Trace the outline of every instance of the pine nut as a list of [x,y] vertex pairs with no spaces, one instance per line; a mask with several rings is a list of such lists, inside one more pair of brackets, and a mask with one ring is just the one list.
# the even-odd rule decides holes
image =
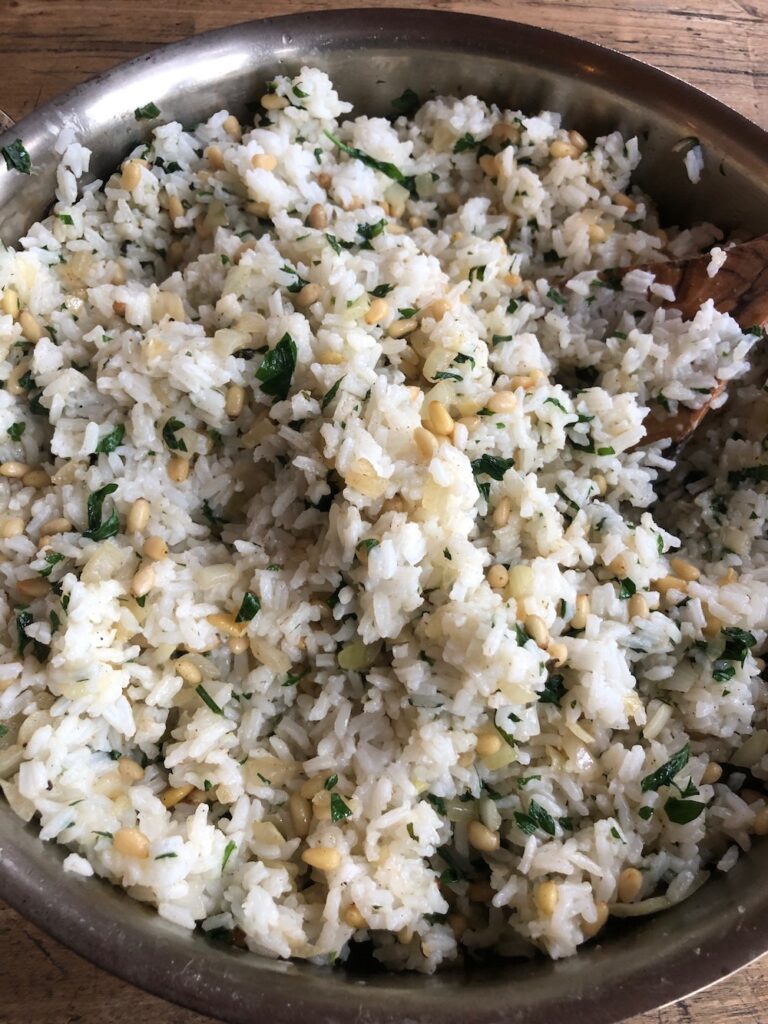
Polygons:
[[534,893],[534,900],[539,911],[546,916],[551,916],[554,912],[557,906],[559,898],[559,892],[557,884],[551,880],[547,880],[538,885]]
[[36,317],[28,311],[24,311],[19,314],[18,321],[21,328],[23,336],[30,342],[35,343],[43,337],[44,331]]
[[593,478],[593,482],[597,488],[598,493],[602,498],[607,492],[607,488],[608,486],[607,481],[604,475],[600,473],[596,473]]
[[233,115],[229,115],[222,123],[223,130],[233,139],[238,142],[240,141],[242,134],[241,126],[239,120]]
[[289,811],[295,834],[300,838],[304,838],[309,834],[312,816],[311,805],[308,799],[303,796],[298,792],[293,792],[289,799]]
[[249,643],[247,637],[230,637],[228,644],[230,651],[233,655],[238,655],[244,653],[249,649]]
[[764,808],[757,812],[754,819],[753,828],[754,833],[759,836],[763,836],[768,835],[768,808]]
[[328,220],[326,212],[322,204],[316,203],[311,208],[309,212],[308,219],[309,226],[317,230],[322,230],[327,226]]
[[150,564],[142,564],[133,577],[131,584],[131,592],[133,596],[139,598],[144,596],[151,590],[155,580],[154,567]]
[[586,939],[594,937],[605,925],[609,916],[609,909],[607,904],[603,901],[596,901],[595,906],[597,916],[595,922],[588,922],[582,919],[582,933]]
[[477,757],[483,758],[491,756],[495,754],[501,749],[502,743],[500,736],[496,733],[487,732],[479,735],[477,739],[476,748]]
[[167,557],[168,551],[168,547],[165,541],[159,536],[154,535],[147,538],[142,549],[142,554],[146,557],[154,561],[159,561]]
[[587,231],[589,240],[595,243],[601,243],[606,241],[607,236],[606,232],[602,226],[595,223],[593,223],[588,225]]
[[498,564],[494,564],[489,567],[486,572],[486,576],[489,586],[494,590],[502,590],[507,586],[509,579],[509,573],[505,566]]
[[265,219],[269,218],[270,212],[269,202],[253,201],[245,202],[245,211],[261,219]]
[[195,686],[202,681],[202,674],[199,668],[192,661],[182,658],[175,662],[175,671],[185,682]]
[[428,407],[428,416],[432,430],[436,435],[449,436],[453,432],[454,422],[447,409],[443,403],[438,401],[431,401]]
[[113,849],[120,854],[137,859],[148,859],[150,847],[149,838],[137,828],[125,827],[120,829],[114,834],[113,843]]
[[688,582],[699,580],[701,574],[698,568],[686,560],[681,557],[672,557],[670,560],[670,566],[676,576]]
[[128,160],[123,166],[121,178],[121,187],[125,190],[132,192],[136,189],[141,180],[142,174],[142,166],[137,160]]
[[422,312],[422,316],[431,318],[439,322],[446,314],[450,309],[450,303],[447,299],[441,298],[435,300],[428,304]]
[[413,437],[419,451],[423,458],[430,459],[434,456],[438,448],[438,443],[435,435],[423,427],[418,427],[414,429]]
[[220,147],[216,145],[209,145],[204,151],[204,157],[211,166],[216,170],[223,170],[225,167],[225,163],[223,153]]
[[621,554],[616,556],[608,565],[607,567],[612,574],[619,578],[623,578],[628,577],[632,569],[632,564],[626,555]]
[[269,172],[274,171],[278,163],[277,158],[272,154],[256,154],[251,159],[251,166],[256,169],[261,169]]
[[137,782],[143,779],[144,775],[144,770],[136,761],[127,756],[123,756],[118,759],[117,768],[118,773],[123,780],[127,782]]
[[563,666],[566,662],[568,657],[568,648],[564,643],[551,641],[547,646],[547,650],[549,655],[549,660],[553,661],[554,667],[558,668]]
[[148,501],[142,497],[133,502],[129,510],[126,520],[126,528],[128,533],[139,532],[144,530],[148,524],[150,511],[150,505]]
[[55,535],[72,531],[72,524],[70,520],[63,517],[58,517],[50,520],[41,526],[40,531],[41,535]]
[[628,611],[630,620],[637,617],[645,619],[649,617],[650,613],[649,607],[646,598],[641,594],[634,594],[629,600]]
[[262,96],[260,100],[261,106],[266,110],[270,110],[274,111],[283,109],[289,105],[289,102],[287,98],[273,93],[269,93]]
[[634,200],[622,193],[619,193],[610,198],[613,204],[623,207],[630,212],[635,212],[637,205]]
[[164,791],[160,797],[160,801],[166,809],[171,809],[184,800],[196,787],[191,784],[184,784],[180,786],[170,787]]
[[23,359],[11,370],[6,380],[6,391],[10,394],[17,397],[23,395],[25,392],[24,388],[20,383],[21,378],[25,375],[30,368],[30,363],[29,359]]
[[308,283],[302,287],[296,296],[295,301],[298,306],[305,307],[311,305],[319,299],[321,294],[321,287],[315,283]]
[[641,872],[636,868],[630,867],[623,870],[619,875],[617,892],[619,901],[625,903],[635,902],[641,891],[643,883],[643,877]]
[[530,615],[525,618],[524,623],[525,630],[528,634],[540,648],[545,649],[550,638],[548,629],[545,623],[539,616],[534,615]]
[[419,324],[417,319],[413,318],[408,318],[395,321],[388,327],[387,334],[394,339],[400,339],[411,333],[418,328]]
[[665,595],[672,590],[679,591],[685,593],[687,589],[686,581],[678,577],[668,575],[653,581],[653,586],[660,594]]
[[511,141],[513,142],[518,140],[520,135],[520,130],[518,126],[514,124],[510,124],[503,122],[496,122],[490,132],[491,137],[498,139]]
[[580,156],[588,147],[587,141],[582,134],[572,129],[568,134],[570,143]]
[[733,567],[729,567],[723,575],[718,581],[719,584],[724,586],[729,585],[738,581],[738,575]]
[[369,308],[364,318],[367,324],[372,325],[378,323],[388,315],[389,309],[388,303],[383,298],[375,298],[371,303]]
[[462,913],[452,913],[448,915],[446,920],[453,933],[456,940],[460,940],[467,928],[469,923],[467,918]]
[[315,776],[306,780],[300,787],[299,792],[301,796],[308,800],[312,800],[317,793],[324,788],[325,778],[322,776]]
[[712,785],[719,781],[722,776],[723,772],[721,765],[714,761],[710,761],[705,768],[701,778],[701,783],[707,785]]
[[497,528],[503,528],[509,521],[511,514],[511,502],[509,498],[505,496],[500,499],[493,512],[492,517],[493,526]]
[[494,832],[489,829],[480,821],[474,820],[468,825],[467,836],[470,844],[476,849],[482,852],[492,852],[498,849],[500,844],[499,832]]
[[119,301],[113,301],[113,311],[116,316],[123,317],[125,316],[127,309],[126,303]]
[[20,535],[24,532],[25,524],[23,519],[19,517],[11,517],[3,521],[0,527],[0,536],[4,539],[9,539]]
[[180,456],[174,455],[169,460],[167,470],[168,475],[171,480],[176,483],[182,483],[186,481],[189,475],[189,462]]
[[216,613],[207,616],[208,623],[218,631],[230,637],[239,637],[244,635],[247,630],[247,622],[236,622],[234,616],[222,613]]
[[50,583],[44,578],[35,577],[17,581],[16,587],[18,591],[26,597],[35,598],[39,598],[47,596],[51,588]]
[[488,407],[492,412],[501,414],[510,413],[517,407],[517,398],[513,391],[501,391],[493,394],[488,401]]
[[322,172],[317,175],[317,179],[318,185],[322,188],[327,191],[331,187],[332,183],[332,176],[326,172]]
[[14,319],[17,319],[19,315],[19,298],[17,292],[12,288],[7,288],[3,293],[0,302],[0,310],[5,314],[10,316]]
[[0,464],[0,476],[15,479],[19,479],[23,477],[30,471],[30,467],[24,463],[13,461],[9,461]]
[[227,388],[225,398],[225,413],[231,418],[235,418],[240,415],[244,406],[245,396],[245,390],[241,385],[232,384]]
[[301,857],[302,861],[309,866],[325,872],[336,870],[341,865],[341,856],[338,850],[331,847],[321,846],[317,846],[303,851]]
[[587,595],[581,594],[576,597],[574,613],[570,621],[570,628],[581,630],[585,628],[587,621],[587,617],[590,612],[590,600]]
[[578,151],[571,143],[560,140],[554,140],[549,147],[549,153],[553,158],[558,159],[569,157],[574,158],[579,155]]
[[494,154],[486,153],[477,161],[482,171],[489,177],[494,177],[498,175],[499,169],[496,155]]
[[318,362],[322,365],[341,365],[344,361],[344,357],[342,353],[332,350],[328,350],[320,355],[318,358]]
[[173,195],[168,199],[168,212],[171,219],[174,223],[178,219],[184,216],[184,208],[182,202],[177,196]]
[[367,927],[366,921],[359,909],[355,904],[350,904],[343,913],[342,917],[345,923],[356,930]]
[[41,469],[32,469],[22,477],[22,485],[40,489],[50,485],[50,478],[47,472]]

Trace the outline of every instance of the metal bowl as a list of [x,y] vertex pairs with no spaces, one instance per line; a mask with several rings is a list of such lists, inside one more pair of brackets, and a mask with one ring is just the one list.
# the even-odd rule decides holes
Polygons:
[[[707,220],[753,233],[768,231],[768,136],[754,124],[684,83],[615,52],[542,29],[468,15],[400,10],[345,10],[272,19],[212,32],[129,62],[51,102],[0,138],[1,146],[21,137],[33,160],[33,177],[0,170],[0,236],[10,243],[49,207],[54,185],[53,140],[63,124],[71,124],[95,154],[94,173],[108,172],[147,131],[133,116],[134,107],[153,101],[165,117],[193,123],[226,106],[246,117],[246,102],[261,95],[265,80],[309,62],[329,71],[344,97],[354,101],[358,112],[389,113],[391,100],[409,85],[424,98],[439,92],[473,93],[511,107],[557,109],[586,135],[613,129],[640,135],[644,155],[637,181],[657,198],[668,223]],[[269,961],[234,949],[217,947],[166,922],[107,883],[62,873],[62,850],[42,843],[5,805],[0,808],[0,896],[50,934],[100,966],[156,994],[236,1024],[316,1022],[407,1024],[543,1024],[566,1017],[574,1024],[606,1024],[664,1004],[721,978],[768,949],[768,864],[762,848],[745,855],[730,873],[714,878],[686,902],[665,914],[610,928],[575,958],[553,963],[543,958],[517,963],[499,961],[448,971],[433,977],[388,974],[363,963],[330,970],[303,963]],[[702,140],[707,167],[699,186],[690,186],[676,142],[692,135]]]

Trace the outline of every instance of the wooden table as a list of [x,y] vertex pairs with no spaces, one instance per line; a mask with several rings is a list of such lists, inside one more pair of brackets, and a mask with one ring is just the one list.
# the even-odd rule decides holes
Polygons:
[[[469,2],[438,0],[418,6],[484,13],[554,28],[610,45],[674,73],[713,94],[764,126],[768,124],[768,0],[688,0],[677,9],[671,0],[474,0]],[[158,45],[209,29],[258,17],[320,8],[325,5],[297,0],[229,0],[224,4],[201,0],[1,0],[0,5],[0,106],[17,119],[58,93],[111,66]],[[130,1017],[151,1024],[211,1024],[208,1018],[180,1009],[130,987],[81,960],[0,903],[0,1024],[121,1024]],[[768,1008],[768,960],[764,959],[702,994],[663,1010],[633,1019],[632,1024],[767,1024]],[[334,6],[364,6],[363,0]],[[410,0],[389,0],[404,7]]]

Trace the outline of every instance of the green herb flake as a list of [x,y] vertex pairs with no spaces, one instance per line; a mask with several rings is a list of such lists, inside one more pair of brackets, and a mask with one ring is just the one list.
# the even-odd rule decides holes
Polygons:
[[251,621],[260,610],[261,606],[259,598],[251,591],[246,591],[244,595],[238,612],[235,621],[237,623]]
[[64,213],[58,213],[55,215],[60,222],[68,226],[71,226],[75,223],[71,215]]
[[142,106],[135,108],[134,112],[134,116],[137,121],[154,119],[160,116],[160,110],[153,101]]
[[350,146],[340,140],[330,132],[325,129],[324,133],[336,146],[349,156],[399,182],[404,182],[406,179],[402,172],[392,163],[377,160],[358,148]]
[[172,451],[188,452],[186,444],[183,439],[176,437],[177,432],[184,428],[185,424],[175,417],[171,417],[165,424],[162,429],[162,437],[168,449]]
[[427,801],[434,807],[438,814],[445,816],[447,812],[445,802],[443,798],[430,793],[427,793]]
[[690,746],[687,744],[659,768],[642,779],[641,784],[642,793],[650,790],[657,791],[660,787],[670,785],[675,776],[683,769],[689,760],[690,752]]
[[394,289],[394,285],[383,283],[374,288],[369,294],[376,298],[384,298]]
[[327,778],[323,784],[326,791],[330,791],[334,789],[338,782],[338,774],[333,774]]
[[492,346],[494,347],[502,343],[512,340],[513,335],[502,335],[492,334]]
[[464,133],[456,142],[453,148],[453,152],[457,154],[468,151],[477,147],[480,143],[469,133]]
[[329,404],[333,401],[337,394],[345,375],[344,375],[338,379],[325,394],[321,401],[321,410],[325,410]]
[[119,423],[112,431],[100,439],[95,449],[95,453],[112,453],[119,447],[123,440],[125,432],[125,426]]
[[90,494],[87,500],[87,513],[88,529],[83,533],[83,537],[96,541],[103,541],[116,535],[119,531],[119,518],[114,506],[106,522],[102,522],[104,502],[107,496],[117,491],[117,484],[110,483]]
[[93,830],[92,833],[98,836],[106,839],[113,840],[113,833],[106,831],[101,831]]
[[264,393],[278,400],[285,400],[289,394],[292,377],[296,366],[297,358],[297,347],[290,334],[285,333],[276,346],[266,354],[256,374],[256,378],[261,382],[261,388]]
[[471,466],[473,474],[476,478],[480,475],[484,474],[489,476],[496,481],[501,481],[508,470],[512,468],[514,464],[514,460],[491,455],[486,453],[479,458],[471,461]]
[[567,299],[555,288],[550,288],[547,293],[547,297],[553,302],[561,307],[565,307]]
[[721,632],[726,643],[721,658],[730,661],[737,661],[740,665],[744,664],[746,657],[750,650],[757,642],[755,636],[750,632],[737,627],[724,627]]
[[691,822],[698,818],[704,811],[706,806],[703,802],[669,797],[664,806],[665,813],[671,822],[683,825]]
[[556,398],[552,397],[545,398],[544,404],[551,404],[555,406],[559,409],[564,413],[567,413],[568,411],[562,403]]
[[31,173],[32,165],[30,156],[23,144],[21,139],[17,138],[14,142],[0,150],[5,161],[6,166],[8,170],[14,170],[27,175]]
[[156,861],[161,860],[175,858],[179,855],[174,852],[169,852],[155,856],[154,860]]
[[39,575],[46,578],[49,577],[54,566],[64,559],[64,555],[58,552],[50,552],[45,555],[46,568],[39,571]]
[[638,812],[641,818],[646,821],[652,817],[654,812],[654,808],[650,806],[644,806],[639,808]]
[[562,699],[566,692],[563,675],[555,674],[548,677],[544,688],[539,695],[539,702],[553,704],[559,708]]
[[419,108],[421,104],[418,94],[410,88],[406,88],[402,94],[391,101],[391,105],[398,116],[404,116],[411,119]]
[[196,687],[196,692],[206,706],[214,713],[223,717],[224,712],[213,699],[202,684],[201,684]]
[[625,578],[620,581],[619,592],[619,598],[622,600],[627,600],[636,594],[636,585],[632,579],[629,578]]
[[223,873],[229,860],[236,849],[237,845],[233,840],[229,840],[226,845],[222,859],[221,872]]
[[15,442],[19,442],[26,429],[26,423],[22,422],[15,422],[9,427],[7,432],[10,439]]
[[332,793],[330,800],[331,821],[335,823],[343,820],[350,816],[352,812],[350,808],[338,793]]

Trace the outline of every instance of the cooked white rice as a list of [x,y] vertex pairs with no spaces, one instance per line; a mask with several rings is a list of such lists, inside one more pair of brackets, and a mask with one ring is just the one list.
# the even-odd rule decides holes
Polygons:
[[[0,499],[2,788],[13,811],[69,850],[65,870],[108,878],[180,926],[231,935],[263,955],[331,960],[347,957],[351,941],[369,939],[387,966],[431,971],[465,949],[569,956],[611,916],[650,912],[686,898],[716,866],[725,871],[768,823],[759,780],[768,777],[768,736],[759,650],[768,626],[768,498],[764,457],[768,396],[756,387],[742,393],[743,423],[713,414],[700,447],[677,466],[662,444],[641,448],[648,403],[700,405],[717,382],[742,376],[754,337],[706,302],[691,322],[660,304],[673,297],[644,270],[599,279],[597,271],[705,251],[721,236],[712,226],[662,232],[650,200],[630,185],[639,143],[615,132],[590,144],[561,128],[559,114],[504,112],[475,98],[430,100],[409,119],[355,118],[322,72],[306,67],[296,79],[278,78],[255,128],[242,128],[223,110],[193,130],[162,123],[111,179],[78,187],[90,154],[64,130],[54,212],[0,257]],[[683,482],[655,514],[658,472]]]

